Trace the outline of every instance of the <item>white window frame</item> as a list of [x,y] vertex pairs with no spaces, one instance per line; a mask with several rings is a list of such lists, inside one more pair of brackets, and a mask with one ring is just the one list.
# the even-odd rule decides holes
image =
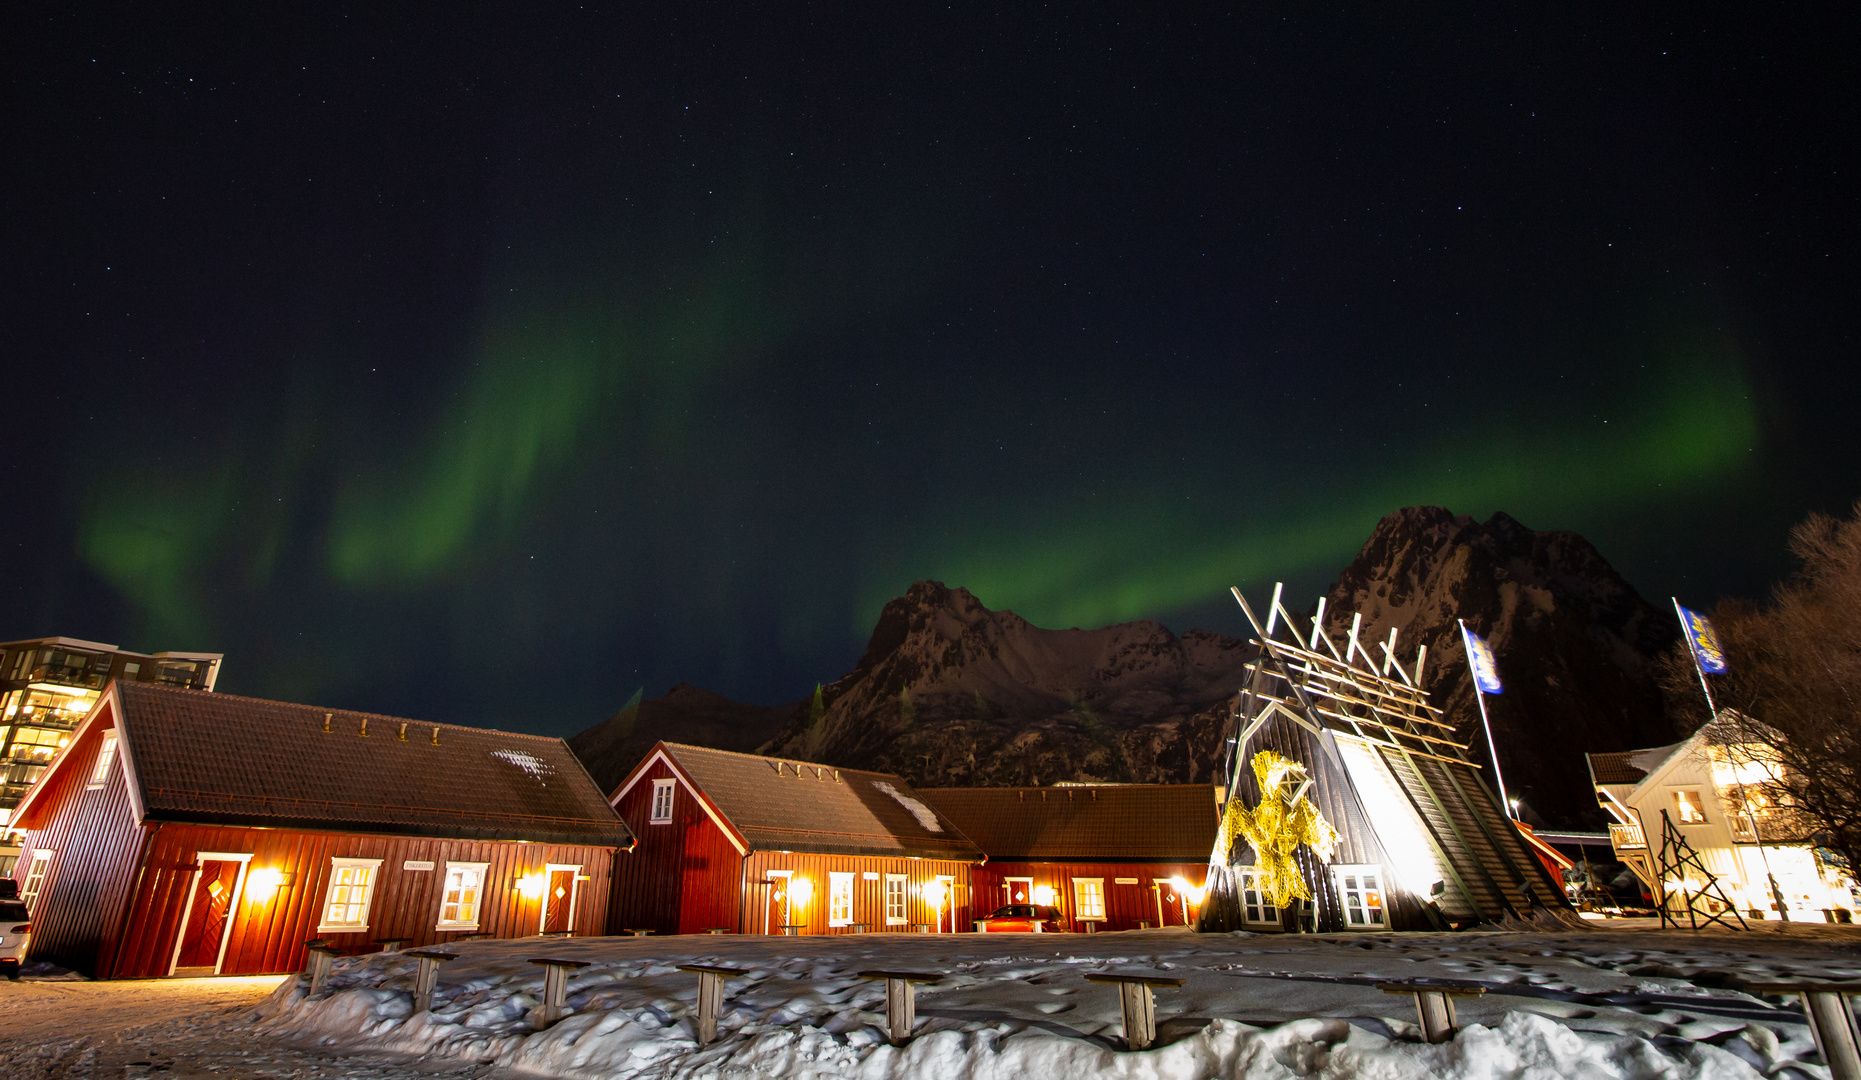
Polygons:
[[845,927],[853,924],[854,902],[854,874],[850,872],[829,872],[828,923],[829,927]]
[[[445,865],[436,930],[443,931],[477,930],[481,923],[488,877],[489,862],[447,861]],[[448,921],[445,915],[448,904],[447,897],[455,870],[464,871],[472,870],[477,872],[477,885],[472,901],[472,919],[468,921],[455,918]],[[455,904],[455,917],[457,913],[457,904]]]
[[[1388,900],[1383,867],[1379,864],[1345,864],[1331,867],[1334,883],[1338,889],[1346,930],[1385,931],[1389,929]],[[1373,909],[1361,899],[1365,893],[1374,892],[1377,902],[1373,910],[1379,919],[1372,921],[1367,917]],[[1355,886],[1347,884],[1346,877],[1355,877]],[[1360,898],[1356,904],[1351,903],[1353,896]],[[1365,878],[1372,879],[1366,884]]]
[[[1107,896],[1104,878],[1087,878],[1075,877],[1071,879],[1073,891],[1074,920],[1082,922],[1104,922],[1108,920]],[[1096,913],[1091,912],[1092,906],[1084,902],[1086,895],[1081,893],[1082,886],[1090,886],[1092,890],[1090,895],[1096,902]]]
[[[382,859],[346,857],[332,857],[329,877],[322,903],[318,911],[319,921],[316,933],[364,933],[368,931],[374,891],[379,883]],[[356,888],[354,884],[338,881],[343,870],[366,869],[367,881],[362,887],[361,901],[347,900],[345,906],[360,906],[360,921],[331,922],[329,915],[338,888]]]
[[[884,875],[883,911],[884,923],[888,926],[896,926],[907,925],[909,921],[909,884],[907,875],[888,873]],[[898,914],[893,914],[895,908]]]
[[547,863],[544,872],[544,889],[539,917],[539,934],[547,927],[552,898],[549,889],[549,883],[557,872],[570,872],[570,881],[569,894],[565,901],[568,906],[566,921],[572,930],[577,912],[582,864]]
[[1705,808],[1706,802],[1699,788],[1675,788],[1672,793],[1675,810],[1676,824],[1687,826],[1704,825],[1710,823]]
[[100,789],[107,783],[109,771],[115,762],[118,751],[118,733],[114,727],[102,731],[102,741],[97,759],[86,789]]
[[[1243,920],[1246,925],[1282,926],[1282,909],[1275,907],[1259,887],[1258,878],[1260,872],[1250,867],[1238,868],[1242,904]],[[1254,899],[1248,900],[1250,893]],[[1273,912],[1270,917],[1266,912]]]
[[57,854],[56,849],[42,848],[34,851],[21,889],[20,898],[30,909],[45,889],[51,874],[51,865]]
[[649,824],[672,824],[676,785],[676,779],[657,779],[653,781],[652,800],[650,807]]

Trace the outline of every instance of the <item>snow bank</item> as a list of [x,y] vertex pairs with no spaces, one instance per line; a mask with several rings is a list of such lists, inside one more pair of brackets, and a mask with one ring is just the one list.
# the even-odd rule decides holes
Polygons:
[[[1750,978],[1821,963],[1820,974],[1854,977],[1827,946],[1798,959],[1724,950],[1625,948],[1621,935],[1386,935],[1375,937],[1206,936],[1155,931],[1097,935],[866,935],[819,938],[528,939],[461,943],[461,959],[443,966],[431,1013],[410,1016],[415,959],[391,954],[339,960],[325,995],[310,1000],[304,979],[286,980],[257,1013],[265,1031],[329,1045],[464,1059],[562,1077],[842,1077],[881,1080],[1102,1076],[1133,1080],[1238,1077],[1371,1080],[1587,1077],[1740,1080],[1791,1070],[1824,1077],[1798,1010],[1712,986],[1743,965]],[[1375,990],[1379,980],[1420,975],[1476,979],[1490,991],[1459,1006],[1462,1028],[1455,1041],[1433,1046],[1415,1042],[1411,1000]],[[1184,988],[1158,991],[1159,1046],[1137,1054],[1122,1050],[1116,992],[1082,978],[1084,971],[1157,970],[1186,980]],[[947,972],[942,982],[919,989],[917,1035],[902,1048],[884,1042],[884,984],[857,978],[857,971],[876,967]],[[696,977],[676,970],[680,963],[721,964],[746,971],[728,982],[718,1042],[699,1048],[693,1037]],[[588,961],[569,981],[570,1015],[542,1032],[529,1017],[542,995],[542,969],[526,960],[537,955]]]

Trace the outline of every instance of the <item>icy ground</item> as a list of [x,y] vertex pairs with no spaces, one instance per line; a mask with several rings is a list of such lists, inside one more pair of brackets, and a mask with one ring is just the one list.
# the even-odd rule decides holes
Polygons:
[[[1198,935],[1178,930],[1092,935],[877,935],[790,938],[734,937],[486,941],[457,944],[461,958],[443,966],[432,1013],[409,1018],[414,960],[394,955],[339,960],[325,996],[308,1000],[303,979],[287,979],[266,1001],[233,1021],[266,1038],[421,1059],[428,1068],[449,1061],[562,1077],[756,1077],[975,1078],[1112,1076],[1128,1080],[1213,1077],[1458,1078],[1825,1076],[1795,1000],[1761,999],[1729,988],[1739,980],[1805,975],[1861,979],[1861,934],[1851,929],[1772,925],[1749,933],[1628,931],[1294,936]],[[1450,1044],[1416,1043],[1411,999],[1380,993],[1377,981],[1421,976],[1478,981],[1489,993],[1460,1003],[1461,1034]],[[1143,1053],[1123,1051],[1115,989],[1081,977],[1103,970],[1160,972],[1188,980],[1183,988],[1157,991],[1160,1045]],[[856,977],[867,968],[948,973],[941,983],[919,989],[917,1035],[902,1049],[883,1042],[883,985]],[[728,981],[719,1042],[701,1049],[692,1037],[697,978],[674,967],[691,962],[739,967],[747,973]],[[571,1015],[539,1033],[527,1017],[542,995],[542,969],[525,961],[540,955],[590,961],[569,982]]]

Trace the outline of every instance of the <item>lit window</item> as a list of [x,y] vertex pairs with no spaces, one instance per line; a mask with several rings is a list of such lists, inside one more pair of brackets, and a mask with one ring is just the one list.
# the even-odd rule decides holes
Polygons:
[[1260,887],[1259,876],[1256,871],[1243,869],[1240,873],[1245,921],[1249,923],[1268,925],[1281,925],[1281,917],[1279,909],[1273,906]]
[[115,760],[117,749],[118,734],[113,728],[103,732],[103,741],[88,786],[92,788],[102,787],[107,779],[109,771]]
[[1088,921],[1102,921],[1106,919],[1104,879],[1072,878],[1074,893],[1074,913],[1076,919]]
[[30,908],[44,888],[49,871],[49,867],[55,851],[48,849],[39,849],[34,852],[21,893],[21,898]]
[[903,925],[907,923],[907,877],[901,874],[886,874],[884,885],[884,909],[886,926]]
[[830,887],[828,914],[828,925],[833,926],[847,926],[853,922],[853,873],[829,873]]
[[653,781],[652,803],[649,822],[653,824],[670,823],[673,819],[672,811],[674,798],[675,779],[663,779]]
[[1682,824],[1702,824],[1707,821],[1700,793],[1696,790],[1676,790],[1674,794],[1678,820]]
[[317,932],[359,932],[367,930],[370,903],[381,859],[333,858],[329,888]]
[[478,929],[485,873],[489,863],[449,863],[448,862],[437,929],[447,930]]
[[1384,927],[1385,921],[1380,883],[1381,873],[1380,866],[1347,866],[1334,868],[1343,903],[1347,925],[1353,927]]

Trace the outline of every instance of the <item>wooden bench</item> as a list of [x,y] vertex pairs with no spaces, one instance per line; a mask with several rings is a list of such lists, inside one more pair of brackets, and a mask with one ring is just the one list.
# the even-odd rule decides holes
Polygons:
[[495,935],[489,933],[479,932],[470,932],[450,939],[454,942],[465,942],[472,941],[491,940],[495,939]]
[[429,1011],[433,991],[436,985],[438,965],[442,962],[458,959],[458,954],[436,949],[405,950],[402,955],[414,957],[418,962],[412,999],[412,1015]]
[[1795,980],[1797,981],[1745,983],[1743,988],[1750,993],[1796,994],[1801,997],[1808,1025],[1829,1069],[1832,1080],[1861,1080],[1861,1040],[1857,1036],[1856,1019],[1847,998],[1861,993],[1861,982],[1845,981]]
[[1153,989],[1157,987],[1181,987],[1185,981],[1180,978],[1156,975],[1104,973],[1086,973],[1084,977],[1088,982],[1114,984],[1119,987],[1123,1032],[1129,1049],[1136,1052],[1146,1049],[1155,1041],[1156,1029]]
[[378,939],[373,942],[378,946],[381,953],[399,953],[412,943],[413,939],[409,938],[392,938],[390,939]]
[[571,938],[575,933],[571,930],[556,930],[552,931],[542,931],[537,935],[542,938],[553,939]]
[[901,1045],[909,1039],[915,1022],[915,985],[938,983],[944,976],[938,973],[908,972],[874,970],[858,972],[858,977],[870,980],[881,980],[885,981],[887,1026],[889,1040],[894,1045]]
[[909,923],[911,932],[915,933],[928,934],[932,932],[932,924],[924,923]]
[[546,1029],[558,1020],[566,1010],[566,983],[570,972],[588,966],[591,962],[557,958],[529,958],[528,962],[543,966],[545,970],[543,1001],[534,1012],[533,1027],[539,1031]]
[[847,928],[850,933],[859,934],[867,933],[871,929],[871,924],[867,923],[848,923]]
[[1480,996],[1486,992],[1486,987],[1477,983],[1448,980],[1412,979],[1377,984],[1377,988],[1386,993],[1411,995],[1414,999],[1424,1042],[1437,1043],[1450,1041],[1458,1031],[1453,997]]
[[803,929],[805,929],[806,924],[779,924],[776,928],[781,936],[798,936]]
[[623,929],[622,933],[630,936],[639,937],[649,936],[656,933],[655,929],[645,928],[639,928],[637,929]]
[[723,979],[747,973],[740,969],[708,965],[678,965],[678,970],[696,974],[700,977],[697,1004],[698,1012],[694,1033],[700,1046],[715,1041],[723,997]]
[[736,929],[729,927],[712,927],[706,929],[706,933],[712,935],[734,934]]
[[325,987],[335,959],[343,953],[323,939],[313,939],[306,942],[306,972],[309,977],[309,985],[308,996],[315,997],[322,993]]

